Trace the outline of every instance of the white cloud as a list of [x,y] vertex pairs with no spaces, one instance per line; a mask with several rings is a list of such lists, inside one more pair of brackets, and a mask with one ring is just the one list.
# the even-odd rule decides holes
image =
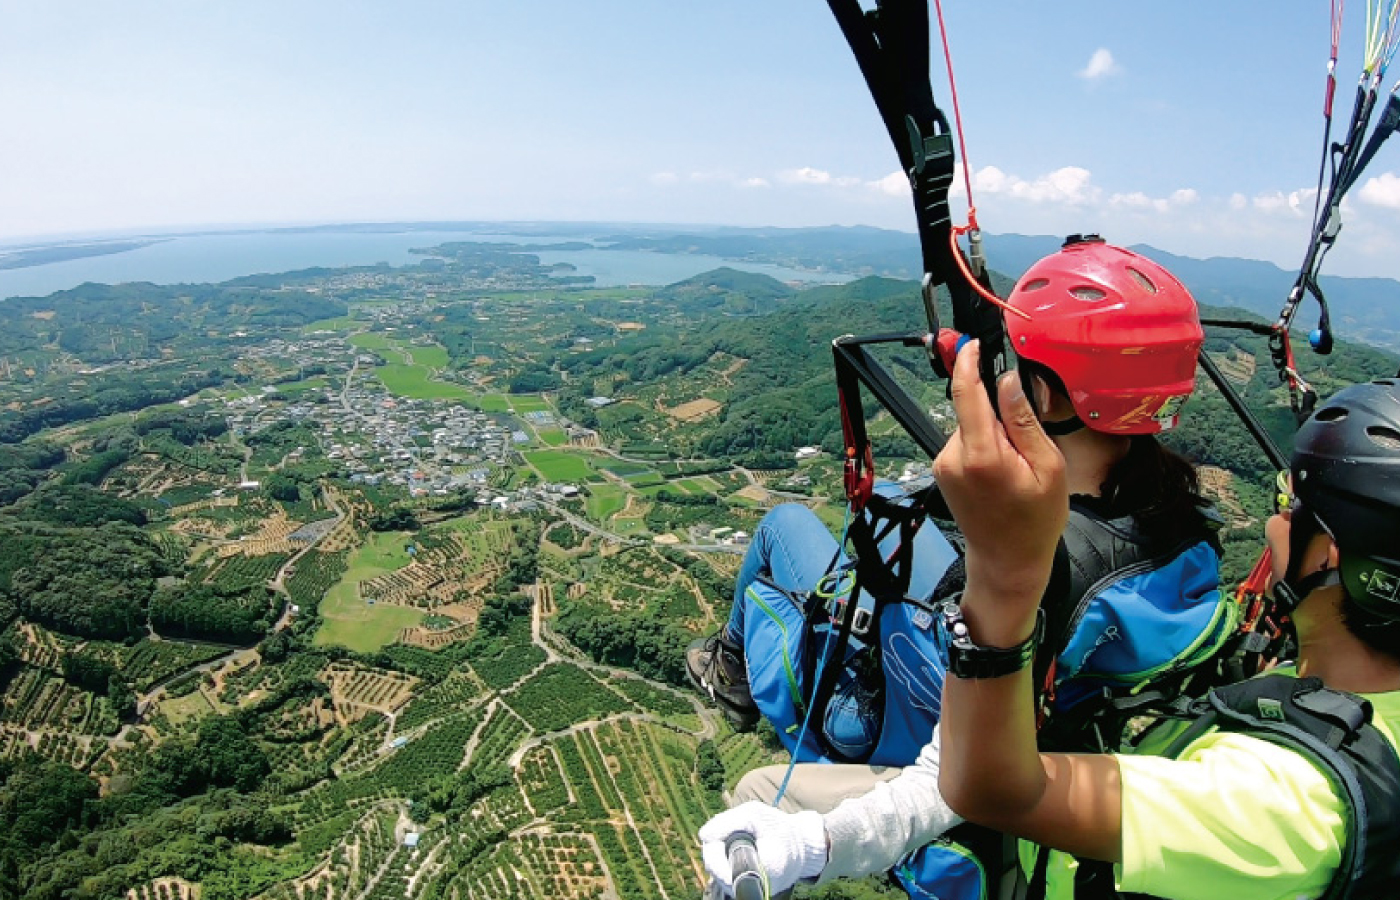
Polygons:
[[911,190],[908,177],[903,171],[897,170],[881,178],[873,181],[867,182],[867,186],[880,193],[893,197],[905,198],[909,197]]
[[1105,48],[1095,50],[1086,66],[1077,73],[1078,77],[1091,81],[1098,80],[1122,72],[1122,68],[1116,63],[1111,52]]
[[1236,192],[1231,195],[1228,201],[1230,209],[1240,211],[1247,208],[1249,201],[1247,197],[1242,193]]
[[1072,166],[1062,167],[1031,180],[1007,173],[994,166],[988,166],[976,172],[973,177],[973,191],[996,195],[1001,195],[1033,203],[1054,203],[1072,205],[1081,205],[1097,202],[1101,194],[1100,189],[1091,183],[1092,175],[1087,169]]
[[802,184],[823,185],[832,183],[832,175],[826,171],[809,167],[803,167],[797,169],[785,170],[778,173],[779,180],[791,184]]
[[1270,214],[1289,214],[1300,217],[1311,212],[1310,206],[1305,210],[1303,205],[1311,203],[1316,194],[1315,189],[1301,189],[1285,193],[1277,190],[1256,195],[1249,201],[1254,209]]
[[649,181],[656,185],[667,185],[674,184],[679,180],[677,175],[672,172],[659,172],[653,174],[649,177]]
[[1154,198],[1140,191],[1113,194],[1108,200],[1109,206],[1125,209],[1146,211],[1151,210],[1161,213],[1165,213],[1181,207],[1193,205],[1199,200],[1199,193],[1192,188],[1177,189],[1165,198]]
[[740,182],[740,187],[751,188],[767,188],[771,187],[771,183],[767,179],[760,177],[750,177]]
[[1370,205],[1394,209],[1400,209],[1400,178],[1393,173],[1387,172],[1378,176],[1368,179],[1362,187],[1358,196],[1361,201]]
[[1146,194],[1140,191],[1135,192],[1114,194],[1109,200],[1110,204],[1122,207],[1142,209],[1151,208],[1155,202]]
[[809,167],[802,167],[795,169],[785,170],[778,173],[778,179],[784,183],[795,184],[830,186],[840,188],[853,187],[862,184],[862,179],[854,176],[836,176],[827,171]]

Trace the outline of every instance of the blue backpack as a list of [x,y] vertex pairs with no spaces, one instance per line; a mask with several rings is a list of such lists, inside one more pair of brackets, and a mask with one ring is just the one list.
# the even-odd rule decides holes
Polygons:
[[[794,594],[760,577],[744,593],[745,652],[753,698],[795,760],[802,762],[849,762],[901,767],[913,763],[938,721],[947,655],[939,604],[957,601],[964,577],[960,558],[951,563],[930,597],[907,596],[913,539],[920,527],[935,527],[927,517],[930,494],[876,498],[850,530],[855,559],[832,570],[809,591]],[[1168,706],[1209,676],[1238,629],[1238,605],[1219,589],[1220,549],[1208,514],[1168,538],[1144,536],[1131,517],[1109,518],[1098,513],[1094,501],[1075,498],[1045,600],[1048,654],[1037,660],[1035,671],[1045,717],[1040,743],[1048,750],[1103,752],[1116,748],[1129,719]],[[913,897],[977,900],[993,893],[1002,873],[1016,867],[1014,854],[1000,835],[964,825],[948,836],[909,855],[891,873]]]

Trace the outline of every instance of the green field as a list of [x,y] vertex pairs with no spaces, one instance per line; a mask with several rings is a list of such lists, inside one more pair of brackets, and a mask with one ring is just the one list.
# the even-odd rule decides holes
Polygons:
[[372,350],[387,349],[394,346],[394,341],[381,333],[369,332],[363,332],[349,337],[349,343],[359,348]]
[[590,469],[585,459],[578,454],[556,450],[540,450],[542,451],[524,452],[523,457],[548,481],[582,481],[589,475]]
[[516,412],[521,413],[540,411],[548,411],[552,408],[548,402],[538,395],[530,394],[511,395],[508,400]]
[[612,485],[599,485],[589,487],[590,496],[586,498],[586,508],[589,516],[600,522],[606,522],[609,517],[624,508],[626,501],[626,494],[624,490]]
[[396,639],[400,630],[420,623],[425,615],[422,611],[405,607],[388,605],[370,605],[359,597],[356,588],[358,583],[406,566],[410,558],[404,548],[409,536],[404,532],[370,533],[367,543],[351,556],[348,569],[340,582],[328,590],[319,607],[323,622],[315,637],[316,644],[339,644],[359,652],[375,652]]
[[294,395],[315,389],[323,389],[329,385],[329,379],[324,376],[315,376],[308,379],[276,385],[279,392],[288,395]]
[[548,446],[553,447],[561,446],[567,444],[568,440],[567,434],[561,429],[555,428],[542,428],[537,430],[538,437],[542,442]]
[[431,370],[423,366],[398,364],[389,364],[384,366],[377,367],[375,371],[387,390],[397,395],[413,399],[431,399],[474,400],[474,395],[462,386],[450,383],[430,380]]
[[411,355],[413,363],[420,366],[426,366],[432,368],[442,368],[447,366],[449,362],[448,354],[445,348],[438,346],[413,346],[405,349]]
[[342,316],[315,321],[303,326],[302,331],[306,333],[318,331],[350,331],[364,324],[348,316]]
[[622,461],[609,461],[599,466],[604,470],[624,479],[633,476],[651,472],[651,468],[645,464]]
[[172,724],[178,725],[189,720],[200,718],[215,711],[201,691],[197,690],[183,697],[165,699],[159,705],[159,709]]
[[484,412],[509,412],[511,409],[510,403],[506,396],[501,394],[484,394],[479,397],[477,402],[480,409]]
[[709,478],[701,476],[677,480],[670,483],[672,487],[676,487],[690,494],[718,493],[721,487]]

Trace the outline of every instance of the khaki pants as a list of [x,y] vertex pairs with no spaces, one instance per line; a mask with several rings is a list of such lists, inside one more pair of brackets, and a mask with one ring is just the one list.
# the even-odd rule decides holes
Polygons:
[[[790,813],[808,810],[824,813],[831,811],[845,799],[864,795],[877,784],[895,778],[902,770],[897,767],[877,767],[855,764],[797,764],[776,808]],[[753,770],[741,779],[727,800],[731,807],[750,801],[771,804],[788,772],[788,765],[772,765]],[[774,895],[773,900],[786,900],[792,896],[792,891]]]
[[[796,765],[777,808],[785,812],[811,810],[821,813],[830,812],[845,799],[862,796],[870,791],[876,784],[892,780],[903,771],[898,767],[877,767],[855,764],[832,764],[811,763]],[[771,804],[788,770],[788,765],[773,765],[756,769],[746,774],[736,786],[728,803],[733,807],[752,800]]]

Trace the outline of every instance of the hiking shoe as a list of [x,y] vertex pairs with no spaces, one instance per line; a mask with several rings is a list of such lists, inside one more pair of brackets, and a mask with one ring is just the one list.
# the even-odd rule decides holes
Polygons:
[[740,649],[723,639],[722,630],[707,638],[694,640],[686,650],[686,664],[689,677],[695,688],[710,698],[736,731],[749,731],[757,724],[760,714],[751,696],[745,663]]

